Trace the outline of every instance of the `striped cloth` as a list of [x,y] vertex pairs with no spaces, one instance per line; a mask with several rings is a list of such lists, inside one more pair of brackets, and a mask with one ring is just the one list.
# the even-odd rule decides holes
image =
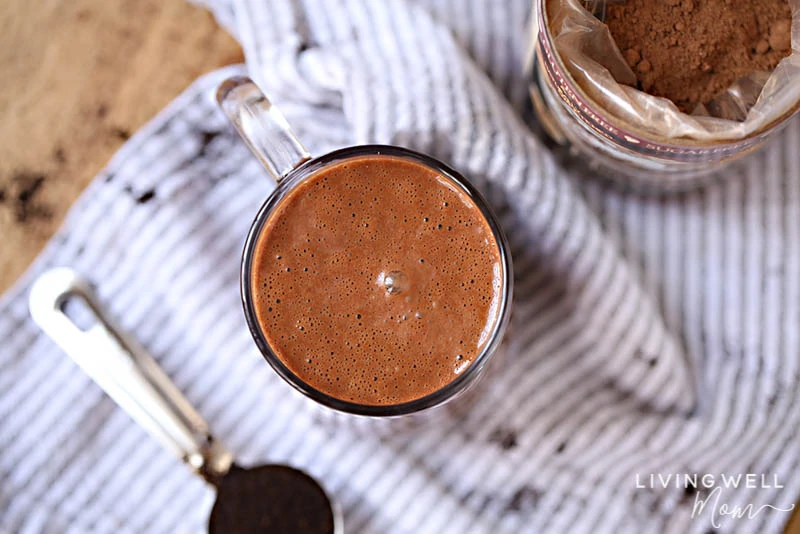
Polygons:
[[53,265],[72,265],[93,280],[112,313],[155,357],[243,465],[281,461],[303,468],[323,482],[342,504],[347,533],[635,533],[780,532],[790,514],[766,508],[753,519],[717,517],[713,529],[710,507],[692,519],[694,501],[711,493],[649,483],[650,474],[765,474],[784,488],[725,489],[720,503],[789,508],[800,494],[800,159],[800,125],[798,121],[727,183],[668,199],[640,198],[560,168],[526,127],[527,89],[522,73],[529,0],[456,0],[205,0],[205,4],[244,46],[250,75],[270,94],[314,154],[359,143],[393,143],[430,153],[464,172],[497,208],[514,250],[517,287],[508,363],[466,418],[405,436],[366,437],[315,425],[304,408],[305,401],[269,369],[253,345],[243,319],[237,285],[241,246],[253,216],[273,186],[215,107],[211,96],[218,81],[244,68],[231,68],[203,77],[127,143],[76,204],[61,230],[21,281],[0,299],[0,532],[201,532],[215,493],[152,440],[37,329],[28,316],[26,293],[36,274]]

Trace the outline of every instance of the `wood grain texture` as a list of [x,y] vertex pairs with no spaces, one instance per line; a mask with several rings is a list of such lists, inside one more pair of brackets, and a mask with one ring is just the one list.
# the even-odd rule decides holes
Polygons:
[[798,506],[800,506],[800,504],[795,506],[795,512],[792,517],[785,531],[785,534],[800,534],[800,510],[798,510]]
[[59,226],[70,205],[126,139],[200,75],[224,65],[243,61],[238,44],[217,25],[209,13],[182,0],[19,0],[4,0],[0,9],[0,133],[0,291],[9,287],[30,263]]

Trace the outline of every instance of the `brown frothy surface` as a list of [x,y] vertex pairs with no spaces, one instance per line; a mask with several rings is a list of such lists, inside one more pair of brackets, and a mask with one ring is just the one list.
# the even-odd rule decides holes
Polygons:
[[622,4],[609,4],[606,22],[617,44],[638,78],[638,88],[653,95],[670,99],[684,112],[691,113],[698,104],[707,103],[739,79],[757,71],[772,71],[780,61],[791,53],[791,10],[788,0],[627,0]]
[[[418,399],[443,388],[477,358],[497,321],[503,283],[499,247],[484,217],[469,196],[456,188],[449,179],[419,163],[392,156],[367,156],[348,159],[316,173],[290,192],[270,217],[260,234],[253,260],[252,287],[257,318],[273,351],[292,372],[316,389],[338,399],[365,405],[393,405]],[[382,281],[389,272],[405,272],[407,289],[397,294],[388,293]]]

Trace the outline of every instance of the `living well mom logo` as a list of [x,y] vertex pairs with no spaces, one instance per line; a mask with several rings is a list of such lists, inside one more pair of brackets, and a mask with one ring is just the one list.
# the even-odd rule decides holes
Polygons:
[[694,490],[694,501],[692,509],[692,518],[708,517],[713,528],[720,528],[724,519],[753,519],[764,513],[788,513],[794,511],[795,505],[783,508],[769,504],[760,504],[746,503],[732,504],[734,492],[745,490],[760,490],[780,489],[784,487],[777,475],[748,473],[730,474],[698,474],[678,473],[660,474],[636,475],[636,489],[665,489],[672,488],[688,490]]

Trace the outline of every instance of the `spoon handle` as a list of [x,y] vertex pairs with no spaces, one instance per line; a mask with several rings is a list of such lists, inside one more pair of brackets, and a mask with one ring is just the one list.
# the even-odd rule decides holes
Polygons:
[[[54,341],[122,408],[165,447],[176,454],[195,471],[214,485],[230,468],[234,457],[210,435],[208,426],[153,359],[135,340],[121,332],[104,311],[88,282],[69,268],[56,268],[43,273],[35,282],[28,297],[31,316],[47,335]],[[65,311],[67,305],[73,299],[91,325],[82,329]]]

